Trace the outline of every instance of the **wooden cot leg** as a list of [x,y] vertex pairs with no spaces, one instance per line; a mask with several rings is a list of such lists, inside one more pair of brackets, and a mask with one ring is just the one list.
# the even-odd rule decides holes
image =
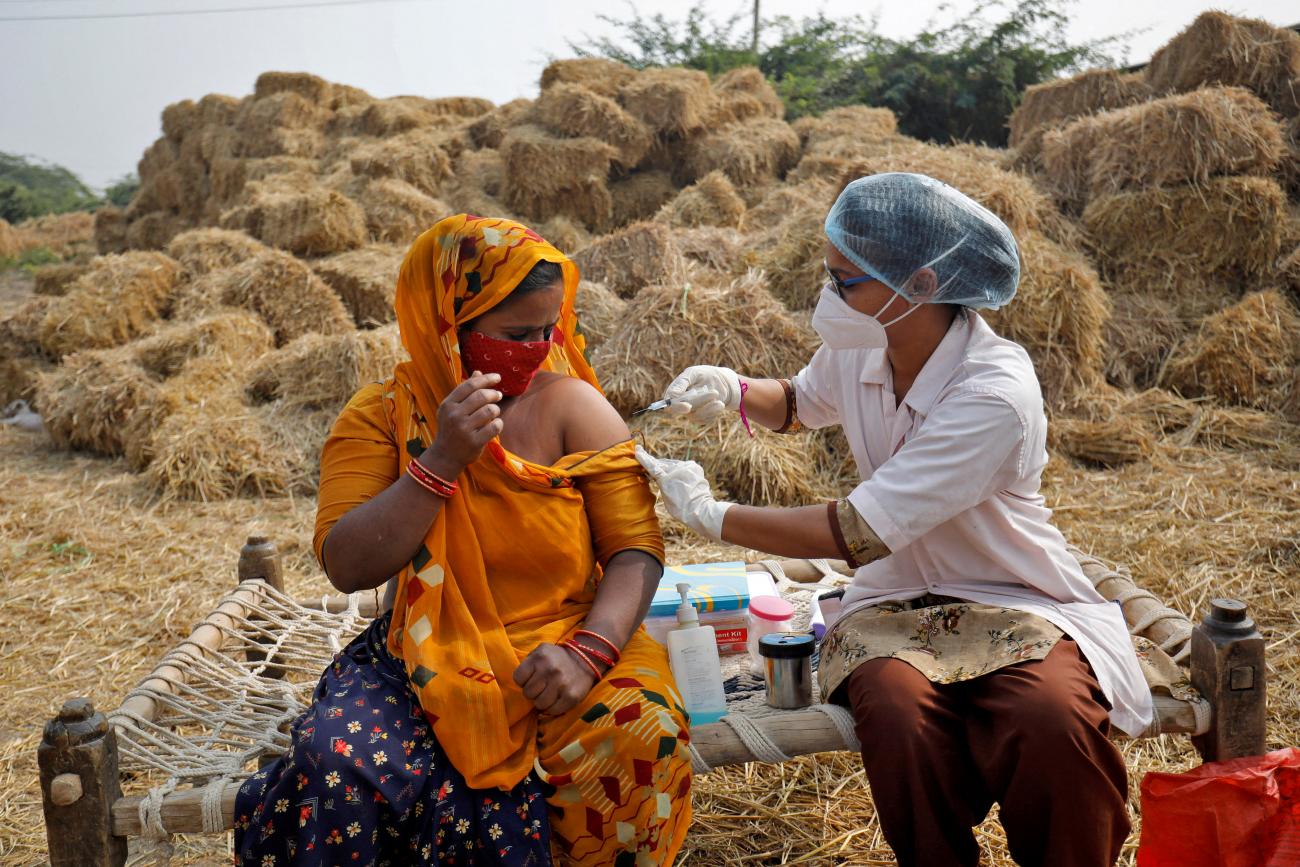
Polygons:
[[1238,600],[1213,599],[1209,613],[1194,630],[1191,641],[1191,683],[1209,702],[1213,710],[1211,728],[1206,734],[1192,738],[1203,761],[1217,761],[1246,756],[1260,755],[1265,751],[1266,691],[1265,642],[1248,615],[1246,605]]
[[38,748],[38,762],[49,856],[51,867],[120,867],[126,863],[127,840],[112,834],[110,810],[113,802],[122,797],[116,737],[106,718],[96,711],[88,698],[76,698],[66,702],[58,715],[45,726],[43,739]]
[[[249,536],[240,552],[238,564],[238,582],[259,579],[264,581],[272,588],[283,593],[284,583],[281,559],[276,545],[264,536]],[[284,674],[283,668],[267,664],[263,671],[263,677],[274,679],[282,678]],[[259,662],[266,658],[266,654],[250,649],[245,654],[249,662]]]

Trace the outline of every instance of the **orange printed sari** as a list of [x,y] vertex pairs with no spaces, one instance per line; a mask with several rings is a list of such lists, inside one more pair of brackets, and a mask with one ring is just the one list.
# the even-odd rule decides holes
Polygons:
[[[690,824],[688,723],[661,647],[639,629],[624,650],[622,659],[576,708],[561,716],[542,719],[512,680],[514,669],[542,642],[558,643],[578,629],[590,608],[604,563],[619,550],[642,549],[663,560],[663,549],[651,494],[630,442],[601,451],[570,455],[547,467],[515,457],[495,439],[459,479],[461,492],[447,501],[413,560],[400,573],[388,642],[390,650],[401,659],[441,747],[470,786],[510,788],[534,770],[547,785],[553,839],[559,863],[637,865],[670,863]],[[573,310],[579,275],[573,262],[530,230],[513,221],[460,215],[442,220],[414,243],[400,270],[395,303],[403,343],[411,358],[368,401],[359,393],[332,432],[322,463],[322,498],[317,533],[317,549],[340,510],[326,501],[327,476],[363,434],[345,429],[350,423],[381,430],[398,455],[392,479],[434,439],[437,406],[465,378],[456,329],[500,303],[539,260],[562,265],[565,298],[544,369],[581,378],[598,387]]]

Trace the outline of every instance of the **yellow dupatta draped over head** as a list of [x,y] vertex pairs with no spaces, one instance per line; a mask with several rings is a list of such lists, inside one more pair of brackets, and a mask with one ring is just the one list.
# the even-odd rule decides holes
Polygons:
[[[503,533],[525,521],[547,520],[547,510],[557,513],[541,556],[557,577],[593,565],[589,539],[575,538],[587,529],[572,476],[562,469],[539,467],[516,458],[494,440],[460,478],[461,491],[447,501],[416,556],[401,573],[389,636],[389,650],[401,657],[442,748],[473,788],[513,786],[531,770],[536,749],[537,713],[512,680],[513,673],[524,654],[540,641],[557,641],[574,628],[582,614],[544,618],[523,634],[502,619],[486,572],[482,543],[502,546]],[[540,260],[559,263],[563,271],[564,297],[551,351],[541,369],[578,377],[597,387],[596,377],[583,355],[585,342],[578,330],[574,305],[579,271],[567,257],[528,228],[513,221],[459,215],[442,220],[416,240],[404,260],[397,283],[395,305],[402,341],[412,360],[399,365],[385,388],[385,404],[399,447],[401,469],[432,442],[439,404],[465,377],[458,344],[458,328],[502,302]],[[636,467],[629,448],[585,464],[584,469]],[[510,543],[522,557],[533,557],[517,537]],[[512,576],[495,575],[497,589]]]

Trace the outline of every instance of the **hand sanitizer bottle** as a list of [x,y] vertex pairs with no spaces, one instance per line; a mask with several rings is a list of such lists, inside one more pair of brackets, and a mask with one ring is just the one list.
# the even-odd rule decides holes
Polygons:
[[677,583],[676,588],[682,599],[677,611],[678,626],[668,633],[667,644],[671,669],[692,725],[716,722],[726,713],[726,702],[722,678],[720,661],[713,627],[699,624],[698,613],[688,599],[689,583]]

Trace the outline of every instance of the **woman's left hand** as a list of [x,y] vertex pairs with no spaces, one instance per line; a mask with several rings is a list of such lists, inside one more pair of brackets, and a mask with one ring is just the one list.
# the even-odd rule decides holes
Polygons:
[[590,669],[570,651],[557,645],[544,643],[538,646],[520,663],[512,678],[539,712],[554,715],[561,715],[576,706],[590,691],[596,682]]

